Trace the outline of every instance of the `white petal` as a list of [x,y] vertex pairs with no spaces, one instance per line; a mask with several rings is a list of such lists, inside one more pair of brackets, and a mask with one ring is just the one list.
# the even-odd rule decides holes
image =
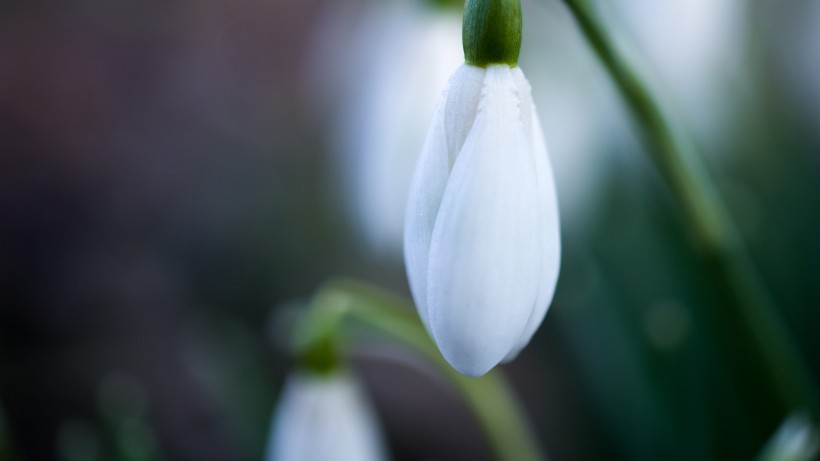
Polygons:
[[487,69],[478,115],[452,170],[435,224],[430,248],[428,282],[428,313],[433,335],[444,357],[455,368],[467,376],[481,376],[502,360],[517,343],[529,321],[541,280],[541,266],[539,213],[534,212],[540,204],[530,138],[524,127],[513,75],[508,66],[492,66]]
[[[532,127],[531,137],[532,149],[538,186],[538,201],[539,225],[541,236],[539,252],[541,256],[541,279],[535,304],[526,328],[517,345],[505,358],[505,362],[513,359],[527,345],[542,322],[552,301],[558,277],[560,265],[560,225],[557,201],[553,176],[542,129],[534,104],[530,103]],[[512,70],[517,74],[517,85],[523,98],[530,98],[529,85],[518,67]]]
[[[532,116],[534,108],[531,91],[531,87],[519,66],[511,69],[513,77],[515,89],[519,98],[519,104],[521,108],[521,112],[522,122],[524,126],[525,132],[531,136],[533,132],[533,118]],[[540,125],[536,125],[540,130]]]
[[426,300],[428,259],[430,243],[435,220],[444,191],[449,173],[449,164],[443,119],[444,109],[441,103],[435,115],[416,168],[409,192],[406,210],[404,236],[404,256],[410,288],[420,317],[426,328],[430,331]]
[[460,149],[467,132],[472,125],[478,102],[484,73],[484,69],[463,65],[452,76],[434,117],[419,158],[409,192],[405,220],[404,249],[405,261],[410,286],[420,318],[430,332],[430,328],[427,303],[427,276],[429,249],[435,221],[455,154],[450,154],[450,149]]
[[458,69],[451,80],[445,104],[444,122],[451,169],[457,157],[475,120],[486,74],[486,69],[464,64]]
[[364,461],[381,461],[387,459],[381,432],[369,403],[360,390],[356,381],[346,374],[319,375],[309,374],[299,374],[291,377],[286,383],[273,421],[266,460],[271,461],[331,461],[335,460]]

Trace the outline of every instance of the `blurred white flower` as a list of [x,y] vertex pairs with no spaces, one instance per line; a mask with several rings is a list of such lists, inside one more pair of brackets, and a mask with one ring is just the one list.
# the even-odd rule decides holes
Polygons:
[[601,2],[602,7],[612,9],[611,13],[623,22],[620,28],[635,41],[638,49],[659,79],[660,87],[671,93],[669,99],[678,105],[691,130],[700,138],[715,139],[724,133],[733,105],[726,102],[733,97],[728,90],[737,88],[744,58],[743,41],[746,32],[743,27],[746,17],[745,0],[690,0],[673,2],[652,0],[622,0],[615,2]]
[[289,377],[281,395],[273,421],[266,458],[267,461],[382,461],[388,459],[377,420],[368,402],[354,379],[348,373],[336,372],[328,374],[316,374],[301,372]]
[[820,435],[807,416],[799,413],[795,413],[789,416],[778,429],[767,444],[758,460],[763,461],[810,461],[814,459],[820,448]]
[[771,70],[782,74],[785,95],[789,98],[788,103],[799,107],[810,119],[810,126],[820,126],[820,61],[817,57],[820,40],[820,2],[790,2],[786,8],[779,4],[769,5],[769,15],[787,26],[779,25],[773,38],[776,49],[773,53],[775,62]]
[[[365,247],[381,257],[400,259],[404,211],[413,168],[429,122],[432,117],[442,88],[463,57],[461,45],[461,10],[453,8],[432,7],[429,2],[382,0],[369,4],[363,17],[346,23],[347,30],[332,34],[318,44],[321,60],[330,66],[318,68],[313,72],[326,82],[335,80],[338,92],[345,94],[331,122],[334,126],[332,149],[336,164],[331,172],[340,183],[348,212]],[[353,37],[343,37],[351,28],[356,31]],[[355,70],[355,78],[347,78],[345,72]],[[336,52],[335,60],[327,56],[329,49]]]
[[435,115],[416,168],[408,202],[405,229],[405,257],[411,289],[421,318],[445,358],[455,369],[468,376],[480,376],[505,359],[512,359],[528,342],[542,321],[553,296],[560,263],[559,221],[552,174],[541,127],[532,101],[530,87],[520,68],[494,64],[485,69],[464,64],[453,76]]

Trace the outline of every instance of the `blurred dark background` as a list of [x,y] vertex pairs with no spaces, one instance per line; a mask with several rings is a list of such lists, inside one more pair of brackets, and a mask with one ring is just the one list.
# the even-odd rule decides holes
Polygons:
[[[371,83],[369,61],[344,60],[355,40],[343,34],[333,41],[333,28],[355,31],[379,2],[220,0],[142,2],[89,0],[48,2],[11,0],[0,3],[0,460],[261,460],[278,389],[290,366],[276,312],[297,306],[331,275],[355,276],[407,295],[400,257],[368,246],[338,189],[350,179],[338,179],[337,113],[345,114],[345,99]],[[549,141],[574,131],[575,119],[555,96],[579,93],[575,100],[616,125],[605,129],[578,129],[580,136],[596,137],[583,168],[595,169],[594,187],[571,197],[580,180],[561,166],[555,170],[565,217],[563,268],[555,302],[535,340],[517,361],[506,367],[545,448],[554,460],[752,459],[786,416],[773,402],[753,354],[739,346],[736,319],[719,317],[722,308],[674,201],[645,157],[616,95],[559,1],[525,1],[526,22],[544,17],[568,31],[526,34],[521,64],[532,83]],[[708,106],[689,107],[674,81],[668,89],[673,106],[677,101],[750,248],[751,255],[815,378],[820,379],[820,158],[820,9],[815,2],[757,0],[729,14],[744,27],[728,52],[737,65],[715,77],[707,67],[699,87],[719,96]],[[492,459],[467,411],[447,385],[402,350],[376,354],[365,345],[353,355],[383,422],[395,460]],[[604,17],[647,54],[663,89],[664,70],[621,14],[602,6]],[[601,110],[575,86],[579,79],[607,95],[611,111]],[[585,157],[558,140],[551,151],[556,166]],[[567,75],[555,86],[539,78],[538,65]],[[321,83],[335,64],[348,83]],[[443,1],[422,8],[450,8]]]

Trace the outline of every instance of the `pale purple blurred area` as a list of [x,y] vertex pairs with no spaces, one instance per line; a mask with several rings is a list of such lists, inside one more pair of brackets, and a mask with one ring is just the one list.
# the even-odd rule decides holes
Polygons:
[[117,372],[133,377],[148,394],[147,416],[158,435],[158,449],[168,459],[252,459],[244,442],[256,432],[265,432],[274,390],[270,377],[280,366],[264,342],[244,346],[264,358],[269,367],[254,373],[268,379],[247,387],[267,386],[254,427],[237,426],[226,403],[198,375],[192,355],[206,356],[205,367],[217,367],[228,352],[210,344],[210,325],[237,317],[236,324],[266,318],[268,309],[281,298],[305,293],[325,275],[324,227],[313,220],[316,214],[293,212],[301,207],[317,208],[311,169],[317,151],[301,120],[299,67],[317,2],[246,1],[130,2],[87,1],[83,2],[4,2],[0,10],[0,398],[23,459],[50,459],[58,456],[58,436],[67,420],[99,421],[95,393],[105,377]]

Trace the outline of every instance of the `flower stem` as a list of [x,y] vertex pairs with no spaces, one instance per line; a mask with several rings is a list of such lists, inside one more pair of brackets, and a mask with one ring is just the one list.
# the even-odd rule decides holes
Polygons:
[[586,38],[612,78],[629,108],[649,148],[648,153],[681,206],[687,223],[699,248],[703,261],[716,278],[715,286],[724,292],[719,295],[728,301],[726,306],[732,317],[742,319],[752,344],[748,345],[760,359],[783,407],[784,412],[799,408],[809,409],[817,416],[820,409],[816,386],[800,352],[794,343],[783,320],[771,301],[769,296],[752,264],[737,230],[718,193],[695,147],[672,116],[663,109],[650,90],[646,81],[616,48],[588,0],[564,0]]
[[504,376],[498,371],[492,371],[477,379],[467,378],[456,371],[446,363],[430,339],[411,304],[384,291],[362,283],[348,280],[331,281],[321,288],[311,302],[310,311],[297,338],[296,351],[299,356],[315,356],[314,349],[318,347],[320,351],[325,348],[330,337],[338,338],[343,322],[352,320],[370,327],[394,340],[409,346],[439,368],[461,395],[481,427],[500,460],[509,461],[547,461],[541,452],[521,408]]

